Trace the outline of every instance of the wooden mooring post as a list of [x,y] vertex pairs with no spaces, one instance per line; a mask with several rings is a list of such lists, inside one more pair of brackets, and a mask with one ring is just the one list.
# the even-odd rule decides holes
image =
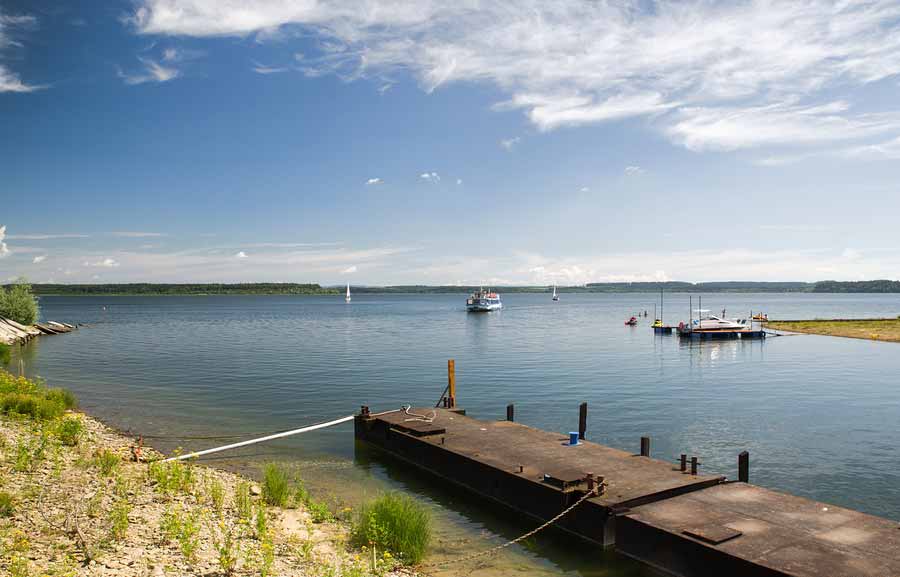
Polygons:
[[650,457],[650,437],[642,436],[640,440],[640,455],[644,457]]
[[506,420],[510,422],[514,422],[514,405],[512,404],[508,404],[506,408]]
[[455,378],[455,359],[448,359],[447,369],[448,373],[448,389],[447,408],[455,408],[456,393]]

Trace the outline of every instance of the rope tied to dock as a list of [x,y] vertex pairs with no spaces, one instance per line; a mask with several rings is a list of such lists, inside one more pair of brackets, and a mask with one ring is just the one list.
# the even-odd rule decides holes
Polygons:
[[462,558],[421,565],[416,568],[421,569],[425,569],[442,567],[452,564],[463,563],[493,555],[504,549],[531,537],[557,522],[573,510],[584,501],[600,494],[605,483],[601,483],[581,496],[578,500],[555,516],[536,528],[514,539],[492,548],[462,557]]
[[405,422],[415,421],[419,421],[427,423],[432,423],[436,417],[436,411],[431,411],[429,415],[423,415],[415,413],[410,413],[411,405],[403,405],[403,409],[404,413],[412,418],[405,419]]

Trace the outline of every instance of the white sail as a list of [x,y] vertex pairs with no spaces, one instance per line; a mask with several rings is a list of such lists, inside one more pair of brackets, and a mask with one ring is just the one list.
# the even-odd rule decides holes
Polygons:
[[345,301],[347,302],[351,302],[350,285],[349,281],[347,284]]

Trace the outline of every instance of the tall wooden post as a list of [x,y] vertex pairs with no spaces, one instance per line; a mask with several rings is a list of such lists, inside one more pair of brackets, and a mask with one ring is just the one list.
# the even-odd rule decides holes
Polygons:
[[742,451],[738,457],[738,481],[748,483],[749,481],[749,451]]
[[587,407],[587,403],[585,402],[580,405],[579,410],[579,440],[584,440],[586,431]]
[[698,471],[698,457],[692,455],[691,460],[691,475],[697,475]]
[[650,437],[641,437],[640,444],[640,455],[644,457],[650,457]]
[[506,408],[506,420],[512,422],[514,421],[514,406],[513,404],[509,404]]
[[448,373],[448,408],[455,408],[456,393],[455,372],[455,359],[449,359],[447,367]]

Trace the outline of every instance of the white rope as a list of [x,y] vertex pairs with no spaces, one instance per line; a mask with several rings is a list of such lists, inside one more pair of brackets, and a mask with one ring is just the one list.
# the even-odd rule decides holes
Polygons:
[[412,418],[405,419],[405,422],[416,421],[422,421],[426,423],[432,423],[436,416],[436,411],[431,411],[430,415],[423,415],[415,413],[410,413],[411,405],[404,405],[403,409],[406,415],[410,416]]
[[340,424],[354,419],[354,414],[327,422],[288,431],[286,431],[262,437],[239,442],[223,446],[168,458],[160,462],[165,462],[188,459],[214,453],[280,438],[307,432]]

